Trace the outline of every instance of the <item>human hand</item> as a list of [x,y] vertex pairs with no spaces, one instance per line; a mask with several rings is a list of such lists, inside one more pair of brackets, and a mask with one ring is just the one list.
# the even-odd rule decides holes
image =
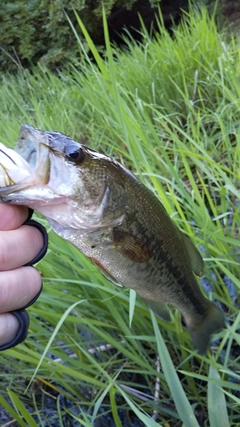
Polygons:
[[48,241],[46,230],[38,223],[29,219],[29,211],[26,207],[2,204],[0,204],[0,351],[13,347],[21,342],[26,338],[29,322],[29,318],[27,312],[23,309],[34,303],[41,293],[42,282],[40,273],[31,265],[39,261],[46,254]]

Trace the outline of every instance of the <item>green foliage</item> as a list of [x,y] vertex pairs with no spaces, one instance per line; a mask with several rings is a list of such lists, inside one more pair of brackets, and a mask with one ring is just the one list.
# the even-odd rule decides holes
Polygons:
[[[170,424],[177,427],[229,425],[239,427],[240,380],[239,331],[239,259],[240,245],[238,235],[240,218],[239,169],[240,165],[239,132],[240,91],[239,80],[240,61],[238,44],[233,39],[227,43],[217,31],[214,23],[203,9],[202,13],[187,15],[180,27],[174,29],[174,39],[170,38],[163,26],[158,38],[153,41],[143,29],[143,43],[129,42],[125,52],[111,47],[105,21],[106,59],[102,59],[82,23],[77,17],[86,41],[77,38],[81,56],[79,64],[70,64],[67,71],[57,76],[41,66],[31,72],[23,71],[16,77],[3,75],[1,88],[0,133],[2,142],[12,145],[17,138],[21,124],[26,122],[43,129],[58,130],[122,161],[158,196],[176,223],[201,248],[205,261],[205,276],[211,290],[209,297],[220,302],[228,320],[228,327],[219,333],[206,356],[201,356],[193,349],[189,335],[181,323],[179,313],[171,309],[173,322],[169,324],[154,317],[140,299],[130,293],[109,283],[93,265],[74,248],[50,232],[50,242],[48,254],[37,266],[43,274],[44,288],[41,297],[29,310],[31,318],[29,337],[24,344],[3,353],[1,359],[0,379],[2,384],[0,403],[20,425],[43,425],[56,417],[64,426],[66,414],[83,426],[92,427],[101,421],[101,408],[112,416],[117,427],[125,426],[120,417],[120,409],[127,413],[133,426],[133,413],[147,427]],[[47,397],[52,399],[51,420],[46,419]],[[234,292],[229,295],[226,277],[231,279]],[[49,229],[48,223],[42,218],[38,219]],[[94,64],[89,57],[89,50],[95,60]],[[31,414],[26,419],[26,407]],[[217,400],[221,404],[216,412]]]
[[[154,17],[158,7],[161,7],[164,19],[170,25],[172,21],[184,11],[188,9],[188,3],[192,3],[196,8],[206,3],[211,13],[215,13],[221,28],[224,24],[231,28],[237,27],[238,21],[233,12],[237,7],[237,1],[223,2],[201,0],[197,3],[186,0],[176,0],[169,2],[165,0],[147,0],[143,2],[135,0],[70,0],[53,0],[49,2],[41,0],[34,0],[28,1],[17,0],[13,1],[0,2],[0,72],[8,70],[12,72],[23,67],[31,67],[39,62],[52,69],[64,69],[70,60],[74,63],[79,60],[79,47],[69,25],[67,17],[71,20],[73,26],[82,38],[74,12],[77,12],[87,30],[93,39],[100,52],[104,43],[102,21],[102,7],[104,6],[105,13],[113,27],[113,31],[117,24],[117,34],[126,24],[128,29],[139,28],[140,18],[150,26],[153,25]],[[126,16],[125,12],[131,11],[134,6],[134,13]],[[140,11],[141,18],[137,16],[137,10]]]
[[76,24],[74,9],[79,14],[90,34],[94,35],[96,41],[102,42],[102,3],[108,16],[114,5],[127,8],[131,7],[136,0],[117,0],[113,1],[107,0],[100,1],[96,0],[53,0],[49,2],[38,0],[25,1],[17,0],[15,1],[0,2],[0,15],[1,19],[0,32],[0,69],[12,71],[23,66],[29,66],[40,61],[44,64],[52,68],[66,65],[67,61],[72,60],[78,56],[78,46],[75,38],[66,18],[66,14],[71,19],[74,25]]

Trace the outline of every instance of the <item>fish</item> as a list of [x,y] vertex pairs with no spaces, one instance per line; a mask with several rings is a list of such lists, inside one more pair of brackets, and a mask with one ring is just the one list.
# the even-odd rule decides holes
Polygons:
[[[27,206],[39,212],[45,216],[55,233],[72,244],[95,264],[102,273],[115,284],[133,289],[156,315],[165,321],[170,322],[169,304],[179,310],[189,331],[193,343],[200,354],[204,354],[209,346],[212,335],[225,327],[225,318],[223,312],[202,293],[196,277],[203,275],[204,263],[201,255],[188,236],[179,229],[170,217],[160,201],[135,175],[119,162],[84,145],[59,132],[37,129],[25,123],[22,128],[14,151],[0,145],[0,202]],[[19,168],[19,174],[16,180],[16,174],[10,171]]]

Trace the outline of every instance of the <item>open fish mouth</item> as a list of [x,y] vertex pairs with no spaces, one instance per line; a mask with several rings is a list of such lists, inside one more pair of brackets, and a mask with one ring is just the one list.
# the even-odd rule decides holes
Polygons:
[[[36,129],[29,125],[24,124],[21,129],[20,135],[14,150],[7,148],[0,143],[0,202],[27,206],[43,214],[48,219],[56,222],[62,226],[85,230],[98,228],[102,220],[103,213],[108,203],[109,195],[108,183],[104,180],[103,185],[94,192],[94,199],[90,204],[91,188],[89,192],[84,184],[82,168],[68,157],[68,152],[75,154],[81,149],[81,144],[58,132],[45,131]],[[92,157],[100,159],[105,157],[91,150]],[[91,179],[86,179],[90,187],[91,187]]]
[[50,163],[49,158],[49,148],[48,136],[28,125],[23,125],[16,145],[15,150],[7,148],[2,144],[0,144],[0,194],[2,199],[11,193],[15,193],[33,186],[39,186],[46,185],[49,180]]
[[3,144],[0,143],[0,187],[7,187],[15,184],[18,182],[23,180],[28,177],[30,173],[29,164],[26,162],[11,149],[6,148]]

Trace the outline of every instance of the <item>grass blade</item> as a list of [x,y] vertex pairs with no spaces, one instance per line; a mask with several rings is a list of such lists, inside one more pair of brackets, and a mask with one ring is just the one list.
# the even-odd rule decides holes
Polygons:
[[[20,427],[37,427],[36,423],[22,403],[19,398],[15,392],[9,391],[9,395],[11,399],[13,404],[17,409],[17,411],[15,411],[9,403],[5,400],[3,396],[0,395],[0,403],[8,412],[13,417],[12,421],[16,421]],[[27,423],[23,420],[23,416],[26,419]]]
[[145,423],[145,426],[150,427],[164,427],[158,423],[154,420],[152,419],[148,416],[143,413],[138,407],[127,395],[121,388],[122,387],[118,387],[119,390],[122,395],[128,404],[131,409],[138,417],[141,421]]
[[208,391],[208,408],[210,427],[230,427],[226,403],[225,395],[222,389],[215,382],[211,381],[211,377],[220,381],[220,377],[217,370],[210,364],[209,374]]
[[152,321],[157,343],[158,352],[164,375],[171,393],[178,412],[180,418],[184,424],[185,427],[200,427],[197,421],[192,408],[179,379],[167,348],[161,334],[154,314],[151,312]]

